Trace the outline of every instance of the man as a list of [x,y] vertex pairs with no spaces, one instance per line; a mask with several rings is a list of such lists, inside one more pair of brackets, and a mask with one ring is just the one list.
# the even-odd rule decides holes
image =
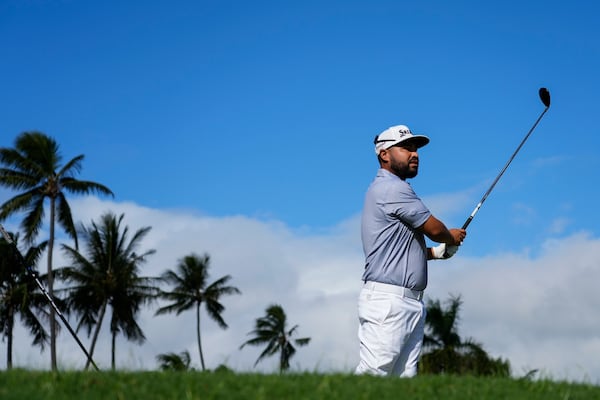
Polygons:
[[[423,292],[427,285],[427,260],[449,258],[456,252],[466,235],[466,231],[462,229],[449,229],[433,215],[417,196],[406,180],[417,176],[419,164],[418,149],[430,142],[429,138],[422,135],[413,135],[408,126],[398,125],[385,130],[375,138],[375,150],[380,166],[376,177],[369,187],[366,194],[362,218],[361,234],[365,259],[365,268],[362,278],[364,285],[360,292],[358,308],[359,321],[360,361],[355,373],[369,373],[379,375],[415,376],[423,339],[426,310],[422,301]],[[441,245],[427,249],[425,236]]]

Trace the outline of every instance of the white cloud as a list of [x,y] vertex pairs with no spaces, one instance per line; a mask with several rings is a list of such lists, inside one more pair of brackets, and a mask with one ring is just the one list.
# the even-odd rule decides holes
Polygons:
[[[351,372],[358,361],[356,304],[363,264],[358,217],[352,218],[325,232],[295,231],[276,221],[262,221],[241,216],[215,218],[182,211],[157,210],[132,204],[102,201],[92,197],[72,202],[74,213],[87,223],[107,210],[125,214],[124,222],[133,231],[146,225],[153,228],[141,247],[158,250],[144,268],[144,275],[157,275],[169,268],[174,268],[178,259],[192,252],[211,255],[211,279],[230,274],[232,283],[242,291],[242,296],[230,296],[223,299],[226,310],[223,315],[230,329],[222,330],[202,312],[202,337],[205,360],[209,369],[224,363],[237,370],[249,372],[262,349],[249,347],[239,350],[254,322],[271,302],[281,304],[287,313],[290,326],[299,324],[298,337],[310,336],[312,340],[307,347],[299,348],[291,364],[295,370]],[[596,287],[600,277],[597,261],[600,257],[600,240],[587,232],[560,239],[547,240],[536,258],[530,258],[529,252],[492,255],[480,258],[466,258],[459,253],[452,260],[431,262],[428,296],[443,300],[451,293],[461,294],[464,301],[460,329],[461,335],[479,340],[494,357],[508,358],[515,373],[521,374],[535,367],[558,379],[600,380],[600,367],[597,362],[600,344],[600,320],[596,317],[600,302]],[[120,337],[117,343],[117,363],[118,367],[156,369],[155,357],[158,353],[189,351],[195,366],[199,368],[194,313],[153,317],[154,308],[143,312],[139,321],[148,339],[144,345],[129,344]],[[47,352],[40,356],[37,349],[31,348],[27,334],[19,327],[15,334],[14,360],[16,365],[47,368],[49,356]],[[66,367],[79,368],[85,357],[64,328],[58,346],[59,361]],[[99,341],[95,359],[102,369],[110,365],[110,337],[105,329]],[[258,364],[258,370],[270,372],[276,370],[276,358]],[[80,337],[87,346],[90,339],[80,332]],[[61,265],[62,255],[57,251],[57,265]]]
[[445,220],[447,216],[457,212],[463,212],[466,206],[474,205],[473,202],[473,198],[479,194],[480,188],[478,187],[472,187],[465,190],[458,192],[436,194],[423,197],[423,200],[433,214]]
[[513,223],[519,226],[526,226],[531,225],[537,216],[536,210],[528,205],[521,203],[515,203],[512,207],[512,219]]
[[555,155],[557,156],[542,157],[535,159],[531,162],[531,166],[536,169],[543,169],[557,166],[564,163],[569,161],[572,157],[561,155]]
[[565,232],[565,231],[572,222],[571,218],[567,218],[561,217],[563,218],[557,218],[551,221],[551,223],[548,229],[548,233],[553,234],[561,234]]

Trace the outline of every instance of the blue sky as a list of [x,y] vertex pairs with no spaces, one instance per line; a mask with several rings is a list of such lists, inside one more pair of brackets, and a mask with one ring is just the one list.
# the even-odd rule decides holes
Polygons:
[[[430,286],[434,298],[461,291],[465,297],[464,325],[498,356],[509,357],[518,365],[546,366],[553,375],[600,379],[600,369],[590,360],[574,373],[568,353],[564,358],[540,345],[539,356],[523,357],[515,347],[505,348],[501,339],[482,329],[491,322],[479,319],[475,306],[506,301],[503,294],[519,287],[526,293],[549,273],[546,290],[576,291],[597,273],[599,216],[596,210],[599,135],[596,114],[599,83],[598,6],[591,2],[474,2],[328,1],[324,2],[226,1],[11,1],[0,1],[0,103],[0,146],[10,146],[22,131],[39,130],[56,138],[66,160],[85,153],[84,167],[80,178],[103,182],[115,192],[115,198],[92,208],[84,198],[77,205],[80,219],[87,222],[106,209],[125,210],[132,228],[152,224],[163,263],[149,263],[153,272],[169,267],[188,251],[211,252],[218,272],[244,275],[235,262],[224,262],[236,246],[248,245],[249,253],[265,246],[252,260],[274,266],[265,273],[274,282],[286,275],[295,290],[259,299],[249,312],[257,318],[270,300],[285,302],[308,327],[317,317],[305,311],[306,304],[297,299],[313,293],[333,310],[348,306],[347,346],[302,359],[301,367],[312,369],[317,361],[332,358],[331,368],[350,368],[356,360],[354,306],[362,264],[357,222],[365,190],[377,170],[372,137],[393,124],[405,124],[432,139],[421,152],[420,173],[411,183],[434,212],[450,226],[461,225],[543,109],[537,93],[543,85],[551,91],[552,106],[470,226],[464,246],[448,264],[458,270],[455,277],[432,271]],[[219,243],[198,233],[203,229],[169,225],[182,216],[203,226],[231,226],[230,235],[245,243],[232,243],[225,234]],[[343,303],[336,303],[340,292],[316,289],[330,280],[348,282]],[[299,243],[312,266],[285,263],[299,256],[288,243]],[[562,248],[567,262],[552,269],[547,255]],[[462,285],[477,276],[481,296],[498,291],[498,298],[484,301],[471,286]],[[258,231],[275,232],[274,240],[252,247]],[[599,301],[592,288],[576,296],[589,305]],[[196,240],[176,254],[164,242],[183,243],[191,237]],[[584,245],[591,258],[578,264],[574,248]],[[589,333],[587,342],[598,355],[598,334]],[[565,363],[555,368],[541,355],[549,353]],[[244,282],[248,294],[258,287],[249,275]],[[536,331],[524,319],[520,321],[524,333]],[[221,330],[208,324],[207,329],[220,338]],[[551,330],[531,337],[554,338]],[[507,310],[526,306],[507,303]],[[524,271],[511,270],[522,262]],[[565,317],[575,311],[565,307]]]

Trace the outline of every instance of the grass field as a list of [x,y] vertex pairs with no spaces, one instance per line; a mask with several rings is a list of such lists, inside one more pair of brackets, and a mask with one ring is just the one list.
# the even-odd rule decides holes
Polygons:
[[356,376],[345,374],[321,374],[305,373],[278,375],[274,374],[240,374],[228,372],[162,372],[158,371],[138,372],[66,372],[54,373],[46,371],[13,370],[0,372],[0,400],[47,400],[142,399],[146,400],[169,399],[333,399],[421,399],[425,400],[440,399],[456,400],[473,399],[522,399],[526,400],[573,399],[589,400],[600,399],[600,386],[542,380],[534,381],[503,378],[487,378],[444,376],[419,376],[413,379],[381,378],[369,376]]

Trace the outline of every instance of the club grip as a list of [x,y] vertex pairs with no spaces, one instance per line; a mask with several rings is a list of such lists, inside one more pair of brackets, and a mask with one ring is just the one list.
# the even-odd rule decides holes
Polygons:
[[473,219],[473,215],[469,216],[465,222],[462,227],[462,229],[466,229],[469,225]]

